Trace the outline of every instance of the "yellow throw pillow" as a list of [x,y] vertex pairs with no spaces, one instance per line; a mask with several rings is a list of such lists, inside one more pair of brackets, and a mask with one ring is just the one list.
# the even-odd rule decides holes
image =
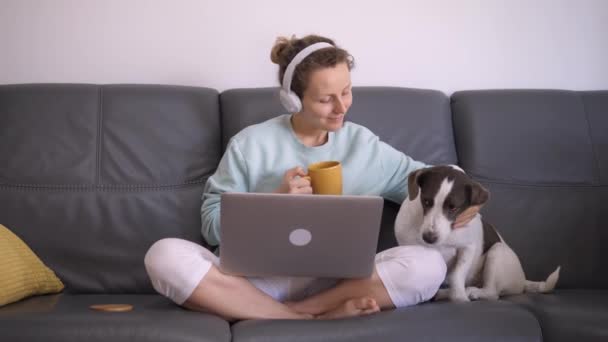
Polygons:
[[63,283],[56,277],[55,273],[43,264],[43,263],[27,245],[7,228],[0,224],[0,306],[17,301],[30,296],[44,294],[60,292],[64,287]]

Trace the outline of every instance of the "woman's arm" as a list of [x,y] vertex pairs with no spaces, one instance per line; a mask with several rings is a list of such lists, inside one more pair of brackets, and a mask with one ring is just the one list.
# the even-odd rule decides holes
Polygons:
[[232,139],[229,144],[220,162],[216,171],[207,181],[202,198],[203,201],[201,209],[202,229],[202,234],[207,243],[212,246],[220,245],[220,200],[222,192],[245,192],[249,191],[247,164],[239,148],[237,140]]
[[394,202],[400,204],[404,201],[408,193],[408,184],[407,180],[410,173],[419,169],[431,166],[415,160],[382,141],[378,141],[380,154],[380,158],[383,176],[386,181],[384,190],[381,196]]

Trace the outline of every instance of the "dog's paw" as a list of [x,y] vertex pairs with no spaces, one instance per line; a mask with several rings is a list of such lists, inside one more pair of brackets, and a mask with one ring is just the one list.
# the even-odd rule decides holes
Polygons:
[[450,301],[457,302],[468,302],[470,301],[469,298],[465,292],[457,291],[459,292],[452,292],[449,297]]
[[474,301],[480,299],[480,294],[482,290],[477,287],[467,287],[466,290],[466,294],[469,299]]
[[469,287],[467,288],[466,289],[466,293],[469,299],[472,300],[495,300],[499,299],[499,297],[496,291],[492,289],[488,288]]

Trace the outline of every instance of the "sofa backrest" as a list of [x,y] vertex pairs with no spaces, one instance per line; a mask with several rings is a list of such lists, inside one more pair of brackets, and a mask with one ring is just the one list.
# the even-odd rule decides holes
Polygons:
[[460,164],[469,174],[489,188],[491,195],[489,203],[482,211],[484,218],[495,225],[520,258],[529,279],[544,280],[558,265],[562,266],[559,287],[608,288],[608,250],[603,246],[608,240],[608,136],[608,91],[584,92],[553,90],[487,90],[457,92],[451,97],[456,143]]
[[[415,159],[431,164],[457,164],[449,103],[449,98],[440,91],[389,87],[353,87],[353,103],[347,115],[347,120],[363,125],[379,136],[382,140]],[[234,89],[222,92],[220,98],[222,117],[222,139],[224,148],[231,137],[246,127],[285,113],[279,101],[277,88],[255,88],[251,89]],[[400,206],[386,202],[383,217],[382,228],[377,250],[383,250],[396,245],[393,228],[395,216]]]
[[201,194],[206,178],[213,173],[221,156],[220,117],[217,91],[204,88],[144,85],[105,85],[36,84],[38,85],[0,85],[0,223],[10,228],[28,244],[46,264],[56,272],[66,285],[66,290],[72,292],[153,292],[143,265],[144,254],[153,242],[164,237],[176,237],[201,242],[200,225]]
[[[367,127],[384,141],[415,159],[432,164],[441,163],[456,163],[457,159],[454,145],[449,98],[440,91],[390,87],[353,87],[353,103],[346,117],[347,120]],[[225,148],[230,138],[241,130],[246,127],[286,113],[279,101],[277,88],[250,88],[246,89],[233,89],[225,91],[220,94],[222,117],[222,132],[223,148]]]

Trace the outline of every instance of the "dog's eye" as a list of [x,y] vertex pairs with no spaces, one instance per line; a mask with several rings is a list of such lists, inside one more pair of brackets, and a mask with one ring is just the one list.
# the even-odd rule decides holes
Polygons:
[[454,205],[454,204],[450,202],[446,202],[445,205],[446,209],[451,213],[455,213],[458,209],[458,207]]
[[433,204],[433,200],[426,199],[424,200],[423,201],[423,205],[426,207],[431,207]]

